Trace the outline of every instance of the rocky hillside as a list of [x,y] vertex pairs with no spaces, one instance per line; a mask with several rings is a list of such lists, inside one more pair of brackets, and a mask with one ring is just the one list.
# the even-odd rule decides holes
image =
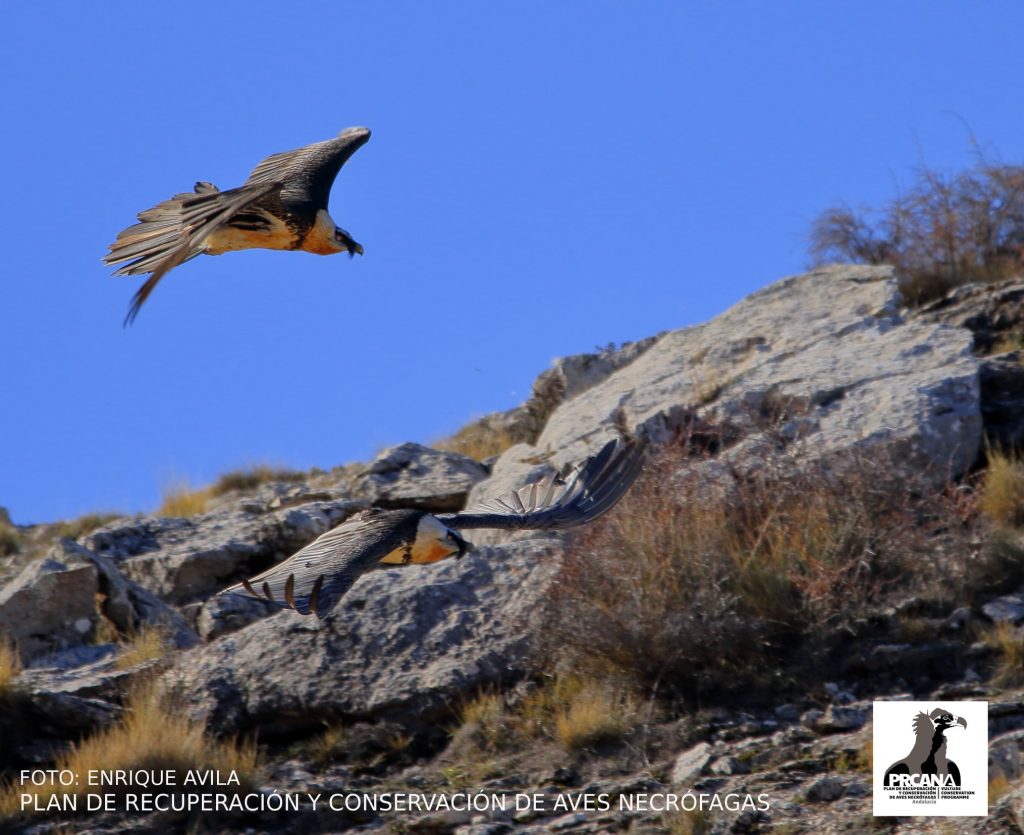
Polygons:
[[[1024,435],[1024,282],[966,286],[923,309],[906,310],[889,267],[829,267],[772,284],[711,321],[596,354],[565,358],[539,376],[530,401],[509,413],[488,416],[467,429],[504,451],[483,461],[410,443],[385,450],[376,459],[314,476],[226,491],[197,516],[118,518],[47,550],[47,531],[22,529],[0,568],[0,631],[17,651],[0,652],[0,761],[18,790],[22,768],[80,768],[70,743],[120,732],[141,709],[143,691],[172,721],[207,730],[201,759],[184,766],[137,743],[115,763],[99,755],[94,768],[200,768],[227,739],[255,740],[259,760],[241,769],[251,792],[365,796],[399,793],[540,797],[529,809],[384,810],[311,808],[201,813],[25,811],[0,801],[11,830],[65,823],[75,832],[253,831],[590,832],[1024,832],[1020,753],[1024,732],[1024,469],[1013,456]],[[593,453],[610,437],[643,429],[656,441],[645,474],[616,512],[575,536],[479,532],[477,550],[462,560],[367,574],[323,622],[216,592],[285,558],[352,514],[373,505],[446,511],[499,495]],[[898,697],[989,700],[991,812],[986,819],[893,819],[871,818],[871,700]],[[767,797],[768,807],[677,811],[618,799],[686,795]]]

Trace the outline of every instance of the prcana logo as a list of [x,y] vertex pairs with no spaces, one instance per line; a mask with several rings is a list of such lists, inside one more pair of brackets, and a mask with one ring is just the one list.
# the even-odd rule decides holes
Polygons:
[[885,772],[884,786],[912,785],[917,786],[930,786],[961,785],[961,773],[958,765],[946,756],[947,746],[946,731],[955,725],[967,729],[967,720],[936,707],[929,713],[919,712],[912,723],[916,739],[912,749],[907,756],[891,765]]
[[987,815],[987,702],[934,703],[906,702],[874,702],[874,811],[876,815]]

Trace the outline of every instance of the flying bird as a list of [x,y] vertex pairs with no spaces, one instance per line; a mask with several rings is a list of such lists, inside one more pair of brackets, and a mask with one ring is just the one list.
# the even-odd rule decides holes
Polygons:
[[301,250],[323,256],[343,252],[363,254],[363,247],[335,223],[328,211],[329,192],[341,166],[371,137],[369,128],[354,127],[343,130],[336,138],[270,156],[259,163],[242,186],[222,191],[209,182],[196,182],[193,192],[180,193],[137,215],[139,222],[119,233],[103,261],[109,265],[123,264],[114,275],[151,274],[134,296],[124,324],[131,324],[160,279],[176,266],[201,254],[217,255],[243,249]]
[[616,505],[641,471],[647,439],[643,436],[626,442],[612,440],[565,478],[553,473],[504,497],[458,513],[434,514],[412,509],[369,509],[349,519],[323,535],[279,565],[221,592],[264,599],[280,606],[324,618],[362,574],[376,568],[431,563],[453,556],[461,557],[473,548],[459,532],[469,529],[567,529],[592,521]]

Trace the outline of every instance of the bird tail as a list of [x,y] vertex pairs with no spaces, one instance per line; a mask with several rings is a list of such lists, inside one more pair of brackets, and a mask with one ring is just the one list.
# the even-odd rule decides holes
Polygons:
[[[120,232],[103,260],[109,266],[124,264],[113,274],[119,276],[145,274],[153,271],[155,267],[181,244],[183,229],[181,221],[183,203],[188,200],[194,200],[197,195],[207,195],[220,192],[215,185],[205,182],[197,182],[193,192],[180,193],[138,214],[138,223]],[[201,248],[186,255],[185,261],[201,253]]]

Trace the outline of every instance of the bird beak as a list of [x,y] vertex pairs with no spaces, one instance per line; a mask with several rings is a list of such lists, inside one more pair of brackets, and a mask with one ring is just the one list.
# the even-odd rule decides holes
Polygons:
[[364,250],[362,245],[358,243],[353,241],[349,246],[348,250],[349,252],[350,258],[357,254],[362,255],[364,254]]
[[956,724],[961,725],[966,731],[967,725],[966,719],[962,717],[956,717]]

